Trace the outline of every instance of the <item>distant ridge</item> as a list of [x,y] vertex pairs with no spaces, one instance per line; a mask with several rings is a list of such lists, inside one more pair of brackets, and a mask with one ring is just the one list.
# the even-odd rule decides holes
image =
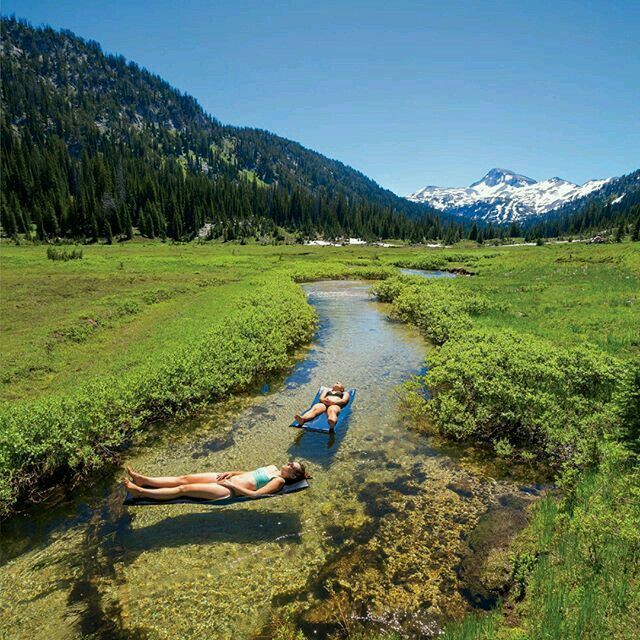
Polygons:
[[541,216],[557,210],[571,203],[582,202],[586,197],[595,195],[608,184],[615,182],[616,178],[609,178],[589,181],[580,186],[557,177],[551,178],[540,182],[507,169],[493,168],[485,176],[468,187],[456,188],[445,188],[434,186],[428,186],[406,197],[413,202],[426,204],[438,210],[461,217],[497,223],[522,222],[530,218]]

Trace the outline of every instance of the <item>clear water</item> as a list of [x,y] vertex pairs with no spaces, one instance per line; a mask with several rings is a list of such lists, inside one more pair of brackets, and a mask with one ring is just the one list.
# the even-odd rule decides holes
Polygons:
[[[467,532],[498,497],[510,492],[524,501],[524,493],[431,449],[428,439],[408,430],[399,414],[394,388],[423,367],[427,346],[415,329],[387,318],[387,307],[374,301],[365,282],[331,281],[304,286],[321,322],[314,344],[302,354],[290,375],[247,397],[233,399],[184,423],[160,425],[149,442],[128,452],[125,462],[151,476],[203,471],[247,469],[284,462],[293,457],[304,462],[313,475],[311,489],[288,496],[219,508],[199,505],[167,505],[138,508],[123,508],[122,471],[91,480],[68,496],[61,496],[6,524],[3,534],[5,561],[0,569],[0,637],[55,640],[90,635],[102,638],[252,638],[268,631],[271,619],[295,604],[297,620],[318,637],[339,626],[331,598],[349,602],[343,615],[385,628],[400,628],[410,637],[468,609],[470,600],[457,582]],[[359,390],[348,424],[333,437],[288,428],[293,414],[308,405],[318,386],[338,380]],[[345,576],[335,593],[327,590],[334,576]]]
[[416,269],[402,268],[400,270],[403,274],[408,275],[415,276],[419,276],[427,278],[453,278],[457,276],[457,274],[451,272],[443,271],[432,271]]

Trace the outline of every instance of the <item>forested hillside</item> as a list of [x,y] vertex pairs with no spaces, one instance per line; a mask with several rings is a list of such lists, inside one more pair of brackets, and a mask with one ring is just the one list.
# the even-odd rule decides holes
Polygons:
[[595,194],[580,200],[575,203],[570,203],[540,219],[533,219],[528,223],[526,232],[528,237],[555,237],[563,235],[581,235],[613,231],[616,238],[621,238],[630,232],[633,240],[640,240],[640,170],[610,181]]
[[443,229],[438,214],[397,196],[353,169],[266,131],[225,126],[203,111],[197,101],[121,56],[105,55],[97,42],[86,41],[69,32],[34,28],[25,22],[2,17],[2,224],[7,235],[23,233],[43,239],[52,237],[131,238],[135,226],[144,235],[188,239],[206,222],[212,223],[210,235],[227,239],[272,236],[285,229],[305,237],[354,235],[369,238],[399,237],[417,240],[455,235],[460,224]]

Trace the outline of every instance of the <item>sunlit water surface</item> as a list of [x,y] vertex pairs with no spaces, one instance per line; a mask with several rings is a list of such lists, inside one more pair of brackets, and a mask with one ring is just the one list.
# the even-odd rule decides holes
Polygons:
[[400,270],[402,274],[413,276],[419,276],[427,278],[440,278],[438,277],[447,278],[452,278],[456,277],[456,273],[445,271],[427,271],[419,269],[401,268]]
[[[105,638],[252,638],[269,631],[272,617],[294,603],[299,622],[319,637],[340,627],[332,602],[343,603],[342,616],[406,632],[409,637],[436,629],[433,621],[469,607],[470,599],[459,584],[465,534],[487,508],[512,494],[520,512],[526,494],[511,485],[462,468],[461,464],[430,448],[426,438],[410,431],[399,416],[394,388],[423,367],[427,346],[414,328],[389,319],[388,308],[374,301],[366,283],[335,281],[304,286],[319,315],[320,325],[314,344],[303,353],[289,376],[248,397],[233,399],[184,423],[160,426],[148,443],[129,451],[126,462],[150,475],[251,468],[274,463],[279,465],[294,457],[304,462],[313,475],[309,491],[234,506],[170,505],[125,509],[119,476],[103,477],[56,504],[53,500],[6,524],[3,534],[6,561],[0,570],[0,637],[54,640],[92,634]],[[349,421],[334,437],[288,428],[293,414],[308,405],[319,385],[338,380],[359,390]],[[343,580],[330,594],[327,587],[334,575]]]

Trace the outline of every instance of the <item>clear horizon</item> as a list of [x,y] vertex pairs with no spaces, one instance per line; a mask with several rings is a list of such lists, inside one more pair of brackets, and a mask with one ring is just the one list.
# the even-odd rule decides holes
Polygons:
[[497,166],[540,180],[555,176],[577,183],[627,173],[639,168],[640,126],[640,2],[565,2],[550,11],[545,5],[516,7],[510,3],[399,2],[390,7],[378,2],[321,3],[280,2],[270,6],[255,1],[218,4],[188,1],[177,6],[168,2],[100,3],[22,1],[4,0],[1,13],[29,20],[33,25],[69,29],[83,38],[98,41],[105,52],[122,54],[198,100],[205,110],[225,124],[263,128],[348,164],[402,196],[430,184],[446,187],[469,185]]

